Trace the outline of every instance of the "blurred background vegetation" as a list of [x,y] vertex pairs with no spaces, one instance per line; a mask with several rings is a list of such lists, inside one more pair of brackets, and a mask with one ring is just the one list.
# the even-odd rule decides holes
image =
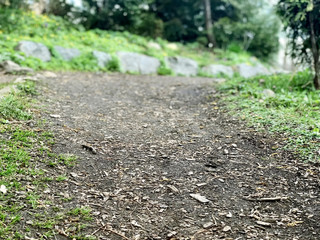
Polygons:
[[[224,49],[229,49],[236,52],[247,51],[253,55],[264,60],[268,60],[278,52],[279,44],[278,38],[280,27],[280,22],[268,0],[244,0],[240,1],[234,0],[31,0],[0,0],[1,9],[17,9],[36,8],[37,12],[61,17],[73,24],[80,26],[87,30],[96,29],[116,31],[126,31],[135,34],[153,38],[160,38],[175,42],[188,43],[195,43],[202,47]],[[11,15],[1,11],[1,28],[15,27],[7,24]]]

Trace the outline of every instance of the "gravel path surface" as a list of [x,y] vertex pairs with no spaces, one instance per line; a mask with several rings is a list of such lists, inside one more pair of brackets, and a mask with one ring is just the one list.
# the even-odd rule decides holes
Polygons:
[[79,156],[79,164],[67,173],[70,180],[55,190],[72,197],[72,201],[64,203],[66,208],[70,205],[89,206],[93,209],[94,225],[88,230],[88,234],[93,234],[99,239],[244,239],[320,239],[319,165],[305,164],[275,147],[281,145],[281,141],[254,131],[220,109],[214,88],[215,80],[206,78],[160,77],[75,73],[64,73],[42,82],[42,94],[39,98],[45,106],[42,116],[49,121],[51,130],[57,135],[55,151],[61,153],[71,153]]

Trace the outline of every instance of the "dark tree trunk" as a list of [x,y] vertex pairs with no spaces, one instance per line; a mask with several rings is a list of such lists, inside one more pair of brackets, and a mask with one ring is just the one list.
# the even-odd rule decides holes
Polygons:
[[316,89],[320,89],[320,74],[319,55],[319,47],[317,43],[314,26],[314,21],[313,14],[314,13],[310,12],[309,16],[311,35],[311,44],[312,48],[313,62],[315,74],[314,79],[314,85]]
[[216,40],[213,31],[213,24],[211,12],[211,5],[210,0],[203,0],[204,5],[205,9],[205,13],[206,31],[209,44],[213,46],[214,47],[216,47]]

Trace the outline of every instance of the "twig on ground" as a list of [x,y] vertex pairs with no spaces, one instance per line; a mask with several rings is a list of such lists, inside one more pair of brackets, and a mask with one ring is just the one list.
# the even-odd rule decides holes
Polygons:
[[94,235],[105,228],[106,228],[106,226],[102,226],[100,227],[94,231],[91,235]]
[[211,215],[213,222],[214,220],[214,225],[217,226],[217,222],[216,219],[212,213],[212,217]]
[[121,237],[126,240],[131,240],[124,235],[118,232],[107,226],[102,230],[107,231],[108,231],[112,233]]
[[270,201],[277,201],[286,200],[289,198],[287,197],[278,197],[262,198],[256,198],[244,197],[245,200],[252,201],[257,201],[261,202]]

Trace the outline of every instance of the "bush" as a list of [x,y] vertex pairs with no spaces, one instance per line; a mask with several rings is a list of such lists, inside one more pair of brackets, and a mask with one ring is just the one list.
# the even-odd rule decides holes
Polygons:
[[163,36],[164,26],[162,19],[156,18],[154,14],[145,14],[145,16],[143,19],[143,20],[137,27],[136,33],[143,36],[148,36],[154,38],[162,37]]
[[[214,26],[214,31],[216,34],[216,38],[218,45],[222,48],[230,50],[234,52],[239,52],[243,50],[248,51],[258,58],[265,59],[269,58],[278,51],[279,45],[278,34],[280,27],[279,19],[263,16],[250,19],[248,23],[239,22],[235,22],[227,18],[223,18],[218,21]],[[230,44],[230,40],[232,41]]]
[[109,61],[107,66],[107,70],[113,72],[120,72],[120,64],[118,58],[114,56],[113,55],[111,61]]

